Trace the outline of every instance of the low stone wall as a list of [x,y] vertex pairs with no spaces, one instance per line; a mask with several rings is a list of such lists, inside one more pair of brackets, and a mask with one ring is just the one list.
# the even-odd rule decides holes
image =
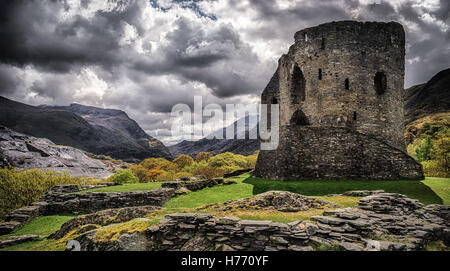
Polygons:
[[204,179],[206,180],[192,181],[175,181],[167,182],[163,183],[161,187],[164,188],[169,188],[178,189],[183,187],[191,191],[195,191],[200,190],[207,187],[210,187],[221,184],[231,184],[235,182],[226,181],[222,179]]
[[161,189],[146,191],[124,192],[94,192],[74,194],[68,194],[88,189],[116,185],[115,183],[104,183],[99,185],[83,187],[81,188],[76,185],[63,185],[55,186],[36,202],[29,206],[23,207],[15,210],[6,216],[4,222],[0,223],[0,235],[8,234],[18,228],[39,216],[67,213],[72,214],[87,214],[96,212],[101,210],[117,208],[143,206],[161,206],[174,196],[177,189],[183,187],[191,191],[194,191],[220,184],[226,184],[223,179],[214,179],[212,180],[186,181],[180,181],[163,183]]
[[340,179],[383,180],[414,179],[423,179],[422,166],[411,157],[402,151],[386,144],[374,138],[346,128],[328,127],[320,127],[289,125],[283,128],[280,133],[280,144],[277,150],[265,151],[260,152],[254,173],[258,177],[277,180]]
[[237,176],[241,175],[245,173],[247,173],[253,170],[253,168],[247,168],[238,170],[228,173],[224,174],[223,176],[224,178],[228,178]]
[[226,217],[214,218],[212,214],[192,213],[183,213],[167,215],[158,225],[151,226],[144,232],[124,233],[118,238],[114,240],[103,241],[95,239],[96,230],[85,233],[77,238],[81,245],[81,249],[86,251],[97,250],[219,250],[231,251],[236,250],[279,250],[307,251],[322,248],[356,251],[369,250],[418,250],[424,247],[429,241],[440,240],[450,246],[450,222],[447,218],[450,211],[450,206],[430,205],[425,207],[417,201],[400,194],[380,193],[362,198],[359,204],[360,208],[346,208],[327,211],[321,216],[313,216],[310,221],[296,221],[288,224],[266,221],[241,220],[235,217]]
[[40,215],[49,215],[65,213],[82,214],[91,213],[106,209],[128,207],[149,205],[156,206],[161,206],[166,202],[171,199],[174,193],[173,189],[162,188],[162,189],[146,191],[124,192],[119,193],[115,192],[98,192],[75,194],[48,193],[39,201],[33,204],[35,206],[40,206]]

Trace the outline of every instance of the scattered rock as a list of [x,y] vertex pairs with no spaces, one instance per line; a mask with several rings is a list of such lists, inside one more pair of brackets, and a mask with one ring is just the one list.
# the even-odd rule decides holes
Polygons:
[[[63,224],[59,230],[49,236],[49,238],[54,239],[58,239],[62,238],[71,231],[84,225],[90,225],[94,224],[101,225],[106,225],[115,223],[119,223],[128,221],[132,219],[142,217],[148,214],[160,209],[160,207],[152,206],[142,206],[138,207],[128,207],[116,209],[110,209],[104,210],[91,214],[79,216],[68,221]],[[85,227],[84,229],[86,232],[87,230]]]
[[[288,250],[299,251],[307,251],[315,249],[345,250],[350,251],[386,250],[390,251],[419,250],[432,241],[448,241],[450,224],[445,220],[447,208],[439,206],[428,206],[422,209],[421,204],[400,194],[384,193],[377,193],[362,198],[358,204],[366,209],[356,208],[344,208],[325,211],[322,216],[312,216],[310,221],[296,221],[287,224],[269,221],[249,220],[241,220],[235,217],[214,217],[210,214],[200,213],[183,213],[166,215],[158,224],[147,228],[144,235],[139,235],[140,243],[145,244],[145,250],[208,250],[243,251],[247,250],[258,251]],[[134,249],[136,245],[123,243],[129,238],[120,236],[118,239],[124,244],[118,245],[117,240],[97,242],[90,236],[98,230],[94,230],[81,235],[79,239],[84,250],[110,250],[130,247]],[[284,207],[286,202],[297,203],[298,197],[280,200],[280,204],[273,204],[275,195],[280,195],[278,191],[274,191],[259,198],[244,199],[245,204],[250,206],[257,201],[259,206],[279,206]],[[237,206],[241,201],[229,201]],[[144,249],[143,245],[136,248]]]
[[256,210],[261,210],[270,209],[285,212],[292,212],[303,211],[315,208],[322,208],[326,206],[331,207],[337,207],[335,204],[327,201],[290,192],[284,191],[270,191],[248,198],[229,201],[222,203],[208,205],[199,209],[213,209],[217,211],[225,211],[233,209]]

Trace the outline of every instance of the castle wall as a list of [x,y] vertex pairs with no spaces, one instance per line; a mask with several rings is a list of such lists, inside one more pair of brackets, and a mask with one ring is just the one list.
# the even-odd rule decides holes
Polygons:
[[318,127],[291,125],[285,125],[280,134],[280,144],[277,150],[260,152],[254,174],[260,177],[279,180],[342,179],[368,179],[375,180],[398,179],[423,179],[422,166],[411,157],[401,151],[371,137],[344,127]]
[[[295,43],[290,49],[288,54],[282,56],[279,62],[278,76],[279,80],[280,119],[281,125],[289,125],[295,111],[301,109],[306,116],[310,125],[317,126],[350,127],[362,133],[370,135],[400,149],[405,150],[403,134],[404,50],[404,32],[402,26],[397,23],[379,23],[337,22],[322,25],[300,31],[295,34]],[[380,85],[384,92],[379,94],[374,80],[378,72]],[[271,100],[263,97],[263,102]]]
[[403,125],[405,36],[402,26],[394,22],[388,23],[344,21],[328,23],[302,30],[295,34],[295,43],[290,47],[289,52],[280,58],[277,70],[261,96],[262,104],[280,103],[280,143],[277,150],[260,152],[254,175],[260,177],[280,180],[323,179],[423,179],[423,172],[420,164],[406,154],[403,135],[404,129]]

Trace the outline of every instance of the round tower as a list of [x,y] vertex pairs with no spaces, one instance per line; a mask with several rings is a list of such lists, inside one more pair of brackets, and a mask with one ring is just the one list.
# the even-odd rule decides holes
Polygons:
[[279,104],[280,112],[279,144],[277,150],[261,150],[254,173],[258,177],[280,180],[327,179],[423,179],[422,166],[406,153],[403,135],[404,129],[403,125],[405,38],[403,27],[398,23],[342,21],[328,23],[299,31],[295,35],[295,43],[290,47],[289,52],[280,58],[277,70],[262,94],[262,104]]
[[290,47],[289,53],[280,59],[278,74],[280,88],[276,98],[280,105],[280,125],[286,125],[292,124],[318,126],[347,127],[376,138],[392,146],[405,150],[403,135],[403,113],[405,37],[403,27],[397,23],[343,21],[323,24],[318,26],[301,30],[295,34],[295,44]]

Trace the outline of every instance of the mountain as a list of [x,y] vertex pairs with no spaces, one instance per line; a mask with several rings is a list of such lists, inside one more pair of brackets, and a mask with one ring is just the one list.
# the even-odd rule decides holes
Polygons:
[[0,97],[0,124],[22,133],[41,138],[47,138],[57,144],[71,146],[95,154],[107,155],[125,161],[136,162],[149,157],[163,157],[168,159],[172,158],[169,151],[161,142],[145,133],[134,120],[128,117],[126,113],[120,110],[104,109],[76,104],[68,106],[31,106]]
[[[238,137],[237,125],[238,121],[229,126],[234,126],[234,135],[233,139],[225,139],[226,127],[215,132],[211,135],[197,141],[183,141],[177,144],[168,147],[172,155],[176,157],[181,154],[186,154],[195,157],[200,152],[211,152],[213,155],[226,152],[231,152],[236,154],[251,155],[260,148],[260,143],[259,139],[248,139],[249,130],[258,129],[258,126],[250,126],[250,122],[254,123],[258,121],[258,116],[247,117],[245,119],[245,139],[237,139]],[[217,139],[215,135],[219,135],[221,132],[224,139]],[[255,119],[250,120],[250,118],[257,118]]]
[[0,125],[0,167],[9,166],[13,166],[19,168],[37,168],[43,170],[49,170],[61,172],[66,172],[73,176],[101,178],[105,178],[113,174],[107,168],[105,164],[98,160],[90,158],[84,153],[76,148],[58,145],[47,139],[43,138],[38,138],[22,134]]
[[431,78],[427,83],[414,86],[406,89],[405,102],[405,123],[409,123],[424,116],[432,114],[446,112],[450,111],[450,69],[446,69],[441,71]]

